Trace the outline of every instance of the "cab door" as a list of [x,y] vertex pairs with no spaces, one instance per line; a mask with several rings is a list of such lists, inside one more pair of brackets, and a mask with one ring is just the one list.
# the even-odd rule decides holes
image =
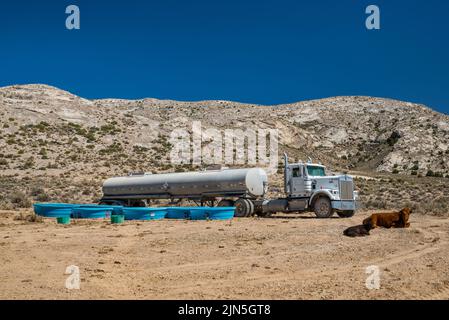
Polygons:
[[292,175],[291,180],[291,195],[294,197],[302,197],[306,196],[304,180],[305,175],[304,170],[304,166],[300,165],[293,165],[291,171]]

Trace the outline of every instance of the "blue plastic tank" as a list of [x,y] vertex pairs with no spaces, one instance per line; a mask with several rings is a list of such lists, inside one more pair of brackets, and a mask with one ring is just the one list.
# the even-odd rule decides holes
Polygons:
[[73,207],[77,207],[78,206],[74,204],[52,203],[39,203],[33,205],[34,209],[34,212],[38,215],[45,217],[55,218],[62,217],[71,217]]
[[123,207],[123,213],[125,217],[125,220],[158,220],[163,219],[166,217],[167,213],[167,208],[159,208],[139,207]]
[[167,213],[166,218],[169,219],[188,219],[190,215],[190,208],[188,207],[168,207],[167,209]]
[[214,220],[228,220],[233,218],[235,213],[235,207],[215,207],[213,208],[206,208],[205,212],[207,219]]
[[113,212],[113,208],[106,206],[80,206],[72,209],[72,216],[73,218],[84,219],[101,219],[110,218]]

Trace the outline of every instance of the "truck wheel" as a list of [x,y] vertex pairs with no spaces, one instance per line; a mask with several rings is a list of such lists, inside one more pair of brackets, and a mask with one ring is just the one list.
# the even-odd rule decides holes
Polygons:
[[247,199],[238,199],[235,203],[235,217],[246,217],[249,211],[250,210],[249,205],[246,200]]
[[317,217],[320,218],[330,218],[333,214],[334,212],[332,208],[330,199],[326,197],[320,197],[315,201],[314,206],[314,211]]
[[355,212],[356,211],[343,211],[341,212],[337,212],[338,216],[342,218],[349,218],[353,216],[354,216]]
[[232,200],[228,200],[224,199],[218,202],[217,207],[234,207],[234,201]]
[[250,217],[254,215],[254,204],[251,200],[245,199],[246,203],[247,201],[248,206],[248,210],[246,216],[246,217]]

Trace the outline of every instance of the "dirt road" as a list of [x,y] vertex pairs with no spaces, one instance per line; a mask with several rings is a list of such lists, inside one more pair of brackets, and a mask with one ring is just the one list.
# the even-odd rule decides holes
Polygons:
[[[0,299],[269,299],[449,299],[449,219],[415,215],[411,217],[412,228],[396,230],[375,229],[370,237],[354,239],[341,235],[345,228],[360,223],[370,212],[363,212],[350,219],[336,219],[319,220],[310,215],[239,219],[228,221],[177,221],[127,222],[122,225],[112,225],[107,221],[75,221],[69,226],[58,225],[52,220],[36,223],[14,220],[18,212],[0,210]],[[65,270],[71,264],[80,268],[81,290],[69,290],[65,288]],[[376,265],[380,270],[380,290],[368,290],[365,285],[367,266]]]

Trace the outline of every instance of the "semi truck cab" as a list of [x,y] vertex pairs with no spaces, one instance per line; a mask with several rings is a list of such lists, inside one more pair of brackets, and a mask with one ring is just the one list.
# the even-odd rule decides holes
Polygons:
[[357,193],[354,189],[353,178],[347,175],[328,175],[326,171],[326,167],[320,164],[315,164],[310,160],[306,163],[299,163],[289,164],[288,157],[285,153],[284,158],[285,165],[284,172],[284,183],[285,193],[290,201],[294,199],[299,200],[299,199],[306,200],[307,207],[315,212],[318,217],[324,218],[329,217],[335,212],[342,217],[350,217],[354,215],[356,208]]

